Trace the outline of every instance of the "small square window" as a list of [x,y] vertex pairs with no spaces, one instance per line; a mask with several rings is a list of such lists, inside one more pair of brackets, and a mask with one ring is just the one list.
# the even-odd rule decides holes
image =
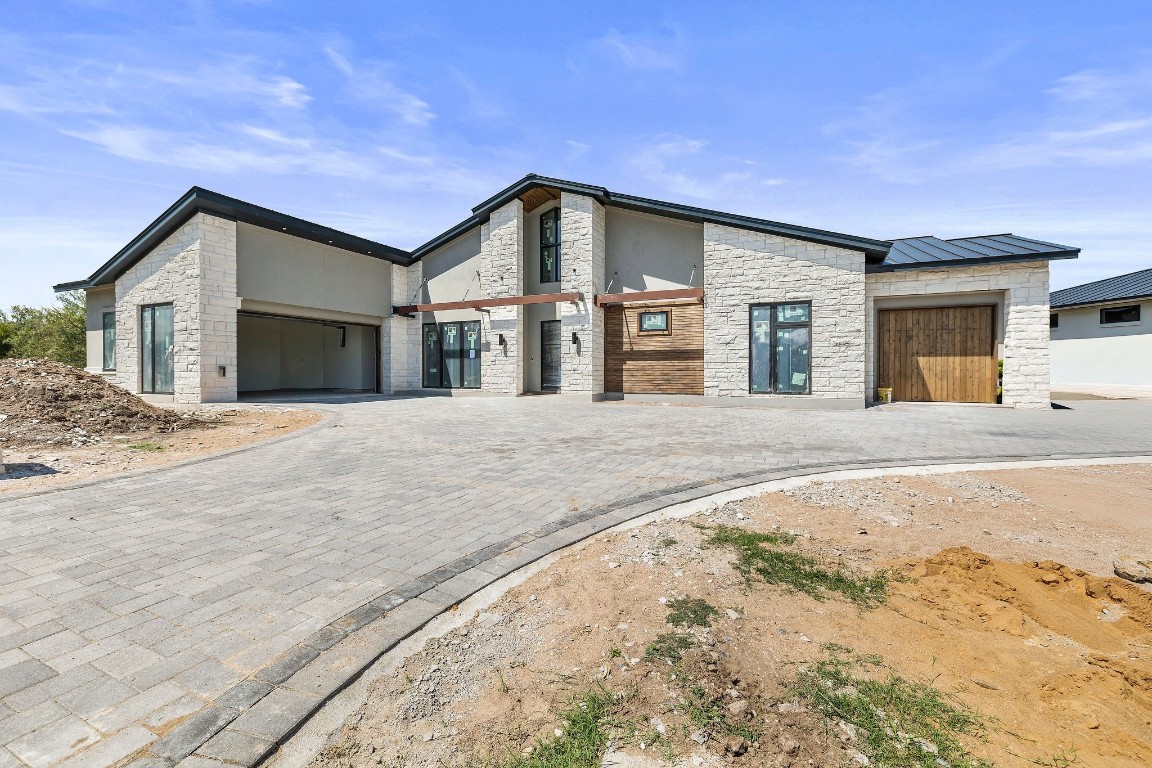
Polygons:
[[1130,306],[1114,307],[1101,309],[1100,314],[1100,324],[1106,324],[1132,323],[1139,322],[1141,318],[1140,311],[1140,305],[1128,305]]
[[664,311],[653,311],[641,312],[639,315],[639,333],[670,333],[670,311]]
[[1050,313],[1049,328],[1059,328],[1059,314],[1054,312]]

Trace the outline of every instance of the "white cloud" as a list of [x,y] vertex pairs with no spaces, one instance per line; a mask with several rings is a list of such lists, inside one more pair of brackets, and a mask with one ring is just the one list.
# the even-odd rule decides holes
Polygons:
[[331,47],[327,47],[323,50],[334,65],[347,78],[347,92],[358,101],[379,107],[397,116],[402,122],[415,126],[427,126],[435,117],[429,104],[418,97],[399,88],[388,75],[392,67],[385,62],[370,61],[355,65],[346,57]]
[[632,158],[631,167],[649,181],[657,183],[667,194],[709,200],[731,197],[734,190],[745,193],[751,188],[760,188],[776,186],[785,183],[785,179],[761,177],[746,169],[715,172],[716,165],[730,163],[727,159],[710,156],[701,158],[702,162],[695,164],[705,166],[708,171],[693,173],[685,167],[708,147],[707,141],[682,137],[668,137],[647,145]]
[[612,28],[602,37],[595,41],[595,46],[612,59],[630,69],[649,72],[681,69],[684,63],[687,47],[683,35],[677,30],[672,30],[671,34],[658,35],[644,33],[626,34]]

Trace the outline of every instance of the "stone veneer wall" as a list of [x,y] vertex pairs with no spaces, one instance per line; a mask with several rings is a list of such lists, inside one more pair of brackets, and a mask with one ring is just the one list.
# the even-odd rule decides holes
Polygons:
[[[140,309],[143,305],[172,303],[174,328],[174,402],[181,403],[236,400],[236,227],[234,221],[199,212],[116,281],[116,327],[117,383],[132,392],[140,392]],[[223,365],[227,375],[220,377],[217,368]]]
[[[421,322],[419,316],[410,318],[392,315],[385,319],[381,331],[381,357],[384,367],[382,374],[382,392],[401,392],[417,390],[422,387]],[[421,301],[423,265],[420,261],[408,266],[392,265],[391,292],[391,306],[402,306]]]
[[[856,400],[863,406],[865,393],[864,255],[859,252],[705,222],[703,269],[705,292],[704,321],[705,395],[713,397],[747,397],[769,399],[803,399],[814,398]],[[811,300],[811,395],[749,394],[749,308],[751,304]]]
[[866,279],[867,354],[868,364],[867,392],[874,398],[876,357],[875,341],[877,312],[876,299],[888,297],[980,292],[1003,292],[1005,318],[999,318],[1004,330],[1003,347],[1003,404],[1021,407],[1050,408],[1049,316],[1049,275],[1047,262],[1024,262],[940,269],[915,269],[869,274]]
[[[504,298],[524,295],[524,216],[523,203],[516,199],[492,212],[488,222],[481,226],[480,275],[481,295],[487,298]],[[488,392],[517,395],[524,392],[524,366],[521,346],[524,326],[524,306],[491,307],[480,314],[483,344],[481,374],[481,388]],[[500,333],[506,338],[504,347],[497,343]]]
[[[561,292],[582,292],[583,300],[577,304],[565,301],[561,306],[561,392],[571,394],[585,394],[595,397],[604,393],[604,311],[593,303],[594,296],[605,289],[605,214],[603,206],[592,197],[562,191],[561,198]],[[577,345],[571,342],[574,331],[581,342]]]

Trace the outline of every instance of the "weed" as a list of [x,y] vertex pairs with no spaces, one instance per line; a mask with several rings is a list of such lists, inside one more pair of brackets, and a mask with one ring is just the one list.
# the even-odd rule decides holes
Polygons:
[[865,575],[841,565],[828,565],[813,557],[800,552],[784,549],[795,542],[796,536],[785,533],[760,533],[724,525],[716,525],[704,545],[734,549],[737,555],[734,567],[743,577],[749,587],[756,577],[765,582],[789,587],[822,601],[829,592],[838,593],[855,603],[865,607],[884,602],[890,575],[885,571]]
[[1080,760],[1075,747],[1071,747],[1066,751],[1062,747],[1049,759],[1036,759],[1031,762],[1042,768],[1072,768],[1075,766],[1085,765]]
[[501,693],[508,693],[510,689],[503,675],[501,670],[498,669],[496,670],[500,685],[499,684],[499,689]]
[[513,757],[502,764],[502,768],[595,768],[599,766],[609,743],[608,723],[618,707],[617,698],[601,687],[587,692],[573,700],[572,704],[560,714],[562,735],[549,740],[538,740],[536,748],[530,755]]
[[143,441],[135,444],[130,444],[128,448],[144,452],[156,452],[165,450],[165,446],[162,444],[150,441]]
[[879,667],[882,661],[876,656],[854,656],[844,646],[827,645],[827,656],[802,670],[792,684],[792,693],[831,720],[841,720],[857,728],[860,734],[859,748],[877,768],[936,768],[943,763],[956,768],[992,768],[990,763],[971,756],[957,738],[962,735],[979,736],[986,729],[980,716],[960,703],[948,700],[942,692],[928,684],[911,681],[889,671],[882,679],[855,674],[858,667]]
[[679,542],[674,538],[669,537],[660,539],[657,543],[658,547],[666,549],[676,545]]
[[608,654],[609,658],[613,659],[622,658],[624,654],[622,650],[618,647],[612,646],[609,650]]
[[758,733],[747,724],[735,722],[729,719],[725,700],[719,696],[713,697],[708,695],[704,688],[690,680],[685,686],[684,699],[680,705],[681,711],[700,729],[715,733],[716,732],[743,737],[750,742],[757,741]]
[[696,626],[709,627],[711,617],[720,614],[717,609],[702,599],[677,598],[668,602],[667,606],[669,610],[667,618],[667,623],[677,626],[690,627]]
[[670,664],[677,664],[685,651],[695,645],[695,639],[690,635],[673,632],[659,634],[653,642],[646,647],[645,658],[649,660],[663,659]]

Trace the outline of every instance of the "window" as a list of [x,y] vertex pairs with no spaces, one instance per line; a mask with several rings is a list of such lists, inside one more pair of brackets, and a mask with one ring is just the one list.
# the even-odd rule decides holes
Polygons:
[[810,347],[811,333],[810,322],[811,304],[807,302],[753,305],[750,308],[750,393],[810,394]]
[[478,389],[481,385],[481,337],[479,320],[466,322],[430,323],[423,324],[423,387],[428,388],[455,388]]
[[655,311],[641,312],[639,315],[639,332],[643,334],[649,333],[658,334],[670,334],[670,312],[666,310],[662,311]]
[[560,217],[561,213],[559,208],[554,208],[541,214],[540,221],[540,279],[542,283],[560,282],[560,252],[561,244]]
[[1101,309],[1100,314],[1100,324],[1106,324],[1133,323],[1140,321],[1140,305],[1128,305],[1130,306],[1114,307]]
[[1059,314],[1054,312],[1050,313],[1049,328],[1059,328]]
[[111,371],[115,370],[115,312],[105,312],[102,316],[102,369],[105,371]]
[[174,339],[173,308],[172,304],[145,306],[141,308],[141,392],[153,394],[173,394],[174,378]]

